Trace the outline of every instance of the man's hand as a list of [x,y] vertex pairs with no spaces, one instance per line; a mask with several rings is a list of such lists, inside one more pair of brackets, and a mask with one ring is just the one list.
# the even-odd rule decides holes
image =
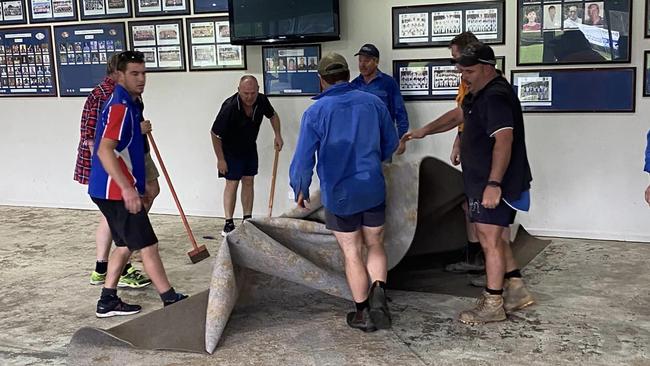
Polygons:
[[298,207],[302,208],[303,209],[309,209],[309,199],[305,200],[301,191],[298,196],[297,203]]
[[88,139],[86,140],[86,144],[90,152],[90,156],[92,157],[94,153],[94,140]]
[[140,197],[138,193],[135,188],[130,187],[122,191],[122,197],[124,201],[125,207],[131,214],[137,214],[142,208],[142,202]]
[[284,144],[282,137],[278,135],[276,135],[274,141],[274,146],[276,151],[281,151]]
[[152,126],[150,120],[145,120],[141,122],[140,121],[141,130],[143,135],[145,135],[150,132],[152,131]]
[[217,164],[218,172],[224,175],[228,172],[228,167],[227,163],[224,158],[224,160],[218,160]]
[[401,155],[405,152],[406,146],[406,141],[403,137],[402,139],[400,139],[398,147],[395,153],[397,155]]
[[460,145],[455,143],[454,142],[451,153],[450,158],[452,165],[456,166],[460,164]]
[[490,186],[486,186],[486,187],[483,193],[482,204],[485,208],[492,209],[496,208],[501,200],[501,196],[502,192],[500,187]]
[[645,198],[646,202],[650,205],[650,185],[649,185],[646,190],[645,193]]

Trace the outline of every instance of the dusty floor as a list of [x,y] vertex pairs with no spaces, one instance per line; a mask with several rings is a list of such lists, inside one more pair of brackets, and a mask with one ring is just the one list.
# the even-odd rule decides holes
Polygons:
[[[456,312],[472,304],[473,299],[437,294],[393,291],[389,294],[393,300],[394,326],[392,330],[366,334],[348,328],[343,321],[351,305],[342,300],[296,287],[292,296],[269,300],[237,310],[232,316],[222,342],[214,355],[145,351],[120,348],[80,348],[68,346],[72,333],[81,326],[111,327],[129,318],[95,319],[94,308],[100,289],[87,283],[94,261],[94,226],[99,214],[92,211],[0,207],[0,287],[4,292],[0,299],[0,365],[92,364],[97,365],[170,365],[174,364],[209,365],[340,365],[344,364],[439,365],[650,365],[650,274],[647,263],[650,253],[650,244],[556,239],[525,268],[524,273],[540,304],[511,316],[507,322],[479,327],[467,327],[455,321]],[[162,256],[173,285],[180,291],[192,294],[206,289],[212,271],[209,259],[193,266],[186,255],[189,245],[179,217],[155,215],[152,220],[160,241]],[[197,239],[214,253],[221,240],[201,239],[206,235],[218,236],[223,222],[217,219],[189,218]],[[153,288],[121,291],[123,299],[142,304],[145,312],[160,308],[160,301]]]

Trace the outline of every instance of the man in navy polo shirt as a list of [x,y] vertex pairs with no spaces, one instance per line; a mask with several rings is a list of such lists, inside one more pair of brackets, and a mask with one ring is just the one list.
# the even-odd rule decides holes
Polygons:
[[277,151],[281,151],[283,144],[280,128],[280,119],[265,95],[260,93],[257,79],[251,75],[245,75],[240,80],[238,92],[224,101],[211,129],[211,135],[214,151],[217,159],[218,176],[226,179],[226,185],[223,198],[226,221],[222,233],[223,237],[235,229],[233,217],[236,201],[236,196],[240,180],[242,184],[241,196],[244,220],[251,218],[253,206],[254,192],[254,177],[258,172],[258,156],[256,142],[263,117],[269,118],[275,135],[274,146]]
[[351,85],[357,89],[371,93],[379,97],[388,109],[391,117],[397,128],[399,138],[408,131],[409,125],[408,116],[399,87],[393,77],[382,72],[378,69],[379,59],[379,50],[372,44],[366,44],[354,55],[358,57],[358,65],[360,73],[358,77],[351,81]]
[[[398,138],[388,111],[378,97],[355,89],[349,83],[350,72],[345,57],[332,52],[320,60],[318,71],[323,92],[314,98],[316,102],[304,112],[296,149],[290,168],[290,183],[299,206],[305,207],[305,201],[309,202],[309,190],[314,166],[318,157],[317,168],[325,211],[326,227],[333,231],[344,255],[346,275],[357,311],[347,314],[347,325],[367,332],[389,328],[392,323],[384,292],[387,275],[387,261],[383,243],[385,215],[385,185],[381,162],[389,159],[398,146]],[[367,259],[362,255],[367,248]]]

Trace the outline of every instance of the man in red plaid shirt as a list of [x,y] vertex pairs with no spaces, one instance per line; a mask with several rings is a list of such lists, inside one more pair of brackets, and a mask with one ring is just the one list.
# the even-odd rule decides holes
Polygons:
[[[112,95],[115,85],[116,67],[119,53],[115,53],[107,63],[107,74],[103,81],[95,87],[87,98],[82,113],[80,131],[80,139],[74,177],[81,184],[88,185],[90,174],[91,160],[94,149],[96,124],[105,102]],[[100,285],[104,283],[106,275],[109,255],[112,239],[111,231],[105,217],[102,214],[96,232],[96,261],[95,270],[91,273],[90,284],[95,285]],[[143,288],[152,282],[128,263],[127,263],[119,280],[118,287]],[[144,121],[149,132],[151,128],[149,121]],[[151,203],[157,194],[157,189],[150,199]],[[151,185],[148,180],[147,189]],[[153,179],[157,178],[157,173]],[[157,188],[157,179],[155,184]]]

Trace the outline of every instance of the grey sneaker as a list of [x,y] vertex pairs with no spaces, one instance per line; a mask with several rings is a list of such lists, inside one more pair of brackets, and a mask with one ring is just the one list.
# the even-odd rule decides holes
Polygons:
[[506,314],[503,307],[504,302],[502,295],[492,295],[484,291],[482,295],[478,299],[476,305],[473,309],[467,310],[460,313],[458,318],[460,322],[471,325],[482,324],[490,322],[496,322],[506,320]]
[[527,307],[535,303],[535,301],[532,295],[523,282],[522,278],[510,278],[504,282],[504,308],[507,314]]

